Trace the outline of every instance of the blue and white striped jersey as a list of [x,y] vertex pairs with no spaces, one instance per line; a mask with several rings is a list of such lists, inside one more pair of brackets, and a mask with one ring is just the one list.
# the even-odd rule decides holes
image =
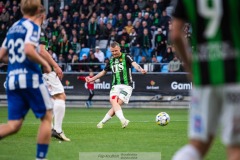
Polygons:
[[39,43],[40,33],[41,28],[31,21],[27,19],[23,18],[21,19],[15,23],[13,25],[9,30],[5,39],[2,45],[2,47],[7,49],[8,51],[8,61],[9,59],[8,65],[7,86],[6,84],[7,89],[11,90],[29,88],[35,88],[39,87],[40,86],[38,85],[43,83],[41,70],[38,64],[32,61],[27,58],[25,53],[24,52],[24,48],[25,44],[31,44],[37,47]]

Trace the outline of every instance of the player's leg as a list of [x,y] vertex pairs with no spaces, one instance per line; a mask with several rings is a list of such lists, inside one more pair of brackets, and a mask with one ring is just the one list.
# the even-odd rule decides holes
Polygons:
[[90,94],[88,99],[90,107],[91,105],[92,107],[92,99],[94,95],[94,90],[89,90]]
[[221,96],[218,94],[222,92],[219,90],[213,89],[209,87],[205,87],[201,88],[194,88],[192,91],[192,96],[190,112],[189,119],[189,136],[190,142],[175,153],[173,160],[201,160],[206,154],[210,147],[216,133],[216,132],[220,118],[220,114],[222,106]]
[[50,94],[54,100],[53,101],[53,110],[54,120],[54,124],[52,132],[52,136],[65,141],[70,141],[70,139],[66,137],[62,130],[62,125],[65,114],[65,110],[66,106],[65,103],[66,97],[63,86],[59,78],[57,77],[55,72],[51,72],[48,74],[44,74],[44,78],[46,83],[47,83],[48,89],[50,93]]
[[0,127],[0,139],[4,138],[12,134],[17,133],[20,129],[22,125],[23,119],[19,119],[21,120],[9,120],[7,124],[1,124]]
[[51,127],[52,113],[52,109],[53,105],[48,91],[45,85],[44,84],[40,84],[38,88],[27,89],[26,93],[24,94],[25,98],[25,101],[28,101],[28,104],[31,108],[33,112],[36,117],[41,119],[41,123],[39,127],[37,139],[37,149],[36,158],[37,160],[44,159],[45,159],[48,151],[48,146],[50,142],[51,134]]
[[132,88],[133,87],[124,85],[120,85],[115,87],[115,91],[117,89],[119,93],[117,97],[117,94],[113,92],[112,93],[110,97],[110,101],[114,110],[116,116],[118,117],[122,124],[122,128],[124,128],[128,125],[129,121],[130,120],[127,120],[124,116],[121,105],[124,104],[122,103],[128,104],[130,97],[132,93]]
[[57,138],[61,140],[68,141],[70,141],[70,139],[66,137],[62,129],[62,125],[65,114],[65,109],[66,107],[65,102],[66,96],[64,92],[62,93],[53,95],[52,97],[54,98],[54,104],[53,108],[54,118],[54,126],[52,132],[52,136]]
[[112,118],[115,114],[114,109],[113,108],[109,109],[109,110],[101,121],[97,124],[97,128],[103,128],[103,125]]
[[[240,124],[239,126],[240,120],[240,109],[239,105],[240,101],[240,85],[227,85],[229,86],[224,86],[224,91],[225,91],[223,96],[224,102],[221,120],[222,128],[222,138],[223,142],[227,147],[227,159],[230,160],[239,160],[240,158]],[[227,121],[226,119],[227,116]]]
[[21,127],[23,122],[23,118],[26,114],[28,112],[29,108],[25,102],[24,104],[23,96],[23,92],[22,94],[21,90],[7,90],[8,109],[8,123],[6,124],[1,124],[0,127],[0,139],[1,139],[7,136],[15,133],[20,130]]
[[45,116],[41,118],[41,123],[38,130],[37,145],[37,156],[36,154],[37,160],[45,159],[48,151],[48,146],[50,142],[51,136],[51,128],[52,114],[52,110],[47,110]]

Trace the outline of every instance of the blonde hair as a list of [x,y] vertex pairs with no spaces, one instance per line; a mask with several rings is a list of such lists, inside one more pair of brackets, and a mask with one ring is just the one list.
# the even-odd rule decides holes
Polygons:
[[32,16],[36,15],[39,11],[40,6],[42,6],[41,3],[41,1],[39,0],[21,0],[21,11],[23,15],[27,15]]

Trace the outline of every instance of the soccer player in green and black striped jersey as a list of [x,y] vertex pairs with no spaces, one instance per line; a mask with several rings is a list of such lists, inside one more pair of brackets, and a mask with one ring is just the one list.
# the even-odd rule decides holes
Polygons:
[[[240,79],[240,9],[240,1],[236,0],[176,0],[175,9],[173,16],[172,26],[173,28],[171,36],[180,56],[184,62],[186,69],[190,72],[194,85],[192,92],[191,106],[189,120],[189,144],[183,147],[174,155],[173,160],[201,160],[206,154],[209,149],[217,131],[217,126],[222,125],[222,141],[226,146],[228,160],[240,160],[240,129],[239,125],[240,119],[240,87],[239,83]],[[192,46],[188,45],[184,37],[183,30],[186,21],[192,25]],[[191,47],[193,53],[188,54]]]
[[104,70],[99,73],[95,76],[91,78],[87,77],[86,80],[88,82],[94,81],[105,75],[108,71],[112,71],[113,80],[112,81],[112,87],[110,93],[110,100],[112,107],[105,116],[97,125],[98,128],[102,128],[105,123],[112,118],[112,116],[116,115],[119,119],[121,121],[122,127],[123,128],[127,127],[129,120],[126,119],[123,114],[121,106],[123,103],[128,104],[130,97],[132,93],[132,78],[131,67],[133,66],[135,69],[143,74],[146,74],[146,71],[139,66],[133,59],[129,54],[122,53],[120,50],[120,46],[117,42],[113,42],[110,46],[110,49],[112,53],[112,56],[109,62],[104,69]]

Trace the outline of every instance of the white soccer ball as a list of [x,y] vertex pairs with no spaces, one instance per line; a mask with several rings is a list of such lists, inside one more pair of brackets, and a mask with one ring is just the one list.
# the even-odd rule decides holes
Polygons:
[[156,117],[156,123],[161,126],[166,126],[170,121],[170,116],[165,112],[161,112],[157,114]]

